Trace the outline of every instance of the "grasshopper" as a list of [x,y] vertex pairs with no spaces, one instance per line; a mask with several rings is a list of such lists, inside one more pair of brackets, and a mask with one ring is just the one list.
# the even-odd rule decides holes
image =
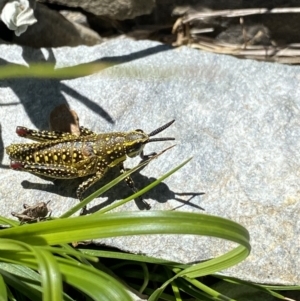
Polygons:
[[[91,176],[81,184],[76,191],[77,197],[81,200],[84,192],[95,183],[102,178],[105,173],[111,168],[115,166],[119,166],[121,172],[125,172],[123,163],[127,157],[134,157],[139,155],[143,159],[149,158],[157,153],[154,153],[144,156],[143,149],[146,143],[160,141],[175,140],[175,138],[168,137],[158,138],[150,138],[167,128],[176,120],[173,120],[148,134],[139,129],[128,132],[120,132],[102,133],[98,134],[84,127],[80,127],[80,136],[65,132],[51,131],[38,131],[18,126],[16,130],[17,135],[36,141],[38,143],[31,143],[13,144],[5,148],[6,152],[9,156],[11,161],[10,165],[11,169],[29,172],[35,174],[57,179],[69,179],[88,176]],[[128,176],[125,180],[129,187],[136,193],[137,190],[132,179]]]
[[32,206],[26,204],[22,204],[24,209],[21,213],[11,212],[11,214],[15,217],[17,217],[21,223],[21,224],[27,222],[32,222],[36,221],[38,222],[45,219],[49,212],[49,217],[51,216],[51,212],[53,212],[46,206],[48,205],[50,201],[46,202],[48,203],[42,202]]

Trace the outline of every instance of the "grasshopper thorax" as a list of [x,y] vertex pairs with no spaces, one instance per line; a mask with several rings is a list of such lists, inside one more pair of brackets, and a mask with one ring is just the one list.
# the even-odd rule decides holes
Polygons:
[[139,129],[136,130],[131,132],[127,133],[125,140],[125,147],[127,156],[132,157],[139,156],[137,155],[143,156],[143,149],[146,143],[152,142],[163,141],[171,140],[175,140],[176,139],[171,137],[155,138],[149,138],[159,133],[164,130],[172,124],[175,120],[172,120],[172,121],[157,129],[153,131],[149,134],[147,134],[143,131]]

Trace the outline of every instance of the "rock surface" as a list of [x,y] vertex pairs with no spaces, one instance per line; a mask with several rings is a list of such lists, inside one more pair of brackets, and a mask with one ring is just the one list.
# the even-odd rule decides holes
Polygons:
[[85,1],[75,0],[43,0],[39,2],[41,2],[53,4],[57,4],[62,6],[80,8],[95,15],[100,16],[108,17],[114,19],[120,20],[131,19],[137,16],[146,14],[150,14],[154,7],[155,1],[153,0],[144,1],[134,0],[104,0],[100,1],[96,0]]
[[[1,214],[10,217],[11,210],[19,212],[24,202],[30,205],[50,200],[54,216],[60,215],[77,202],[75,195],[78,180],[46,181],[28,173],[16,172],[8,168],[9,160],[2,149],[11,143],[26,142],[15,134],[15,126],[22,125],[30,128],[47,129],[49,114],[56,105],[67,104],[78,113],[80,124],[97,131],[126,131],[139,128],[149,132],[173,119],[177,121],[163,133],[176,138],[176,147],[153,162],[139,173],[133,176],[138,188],[142,188],[192,155],[194,160],[144,197],[155,210],[168,210],[181,206],[179,210],[200,212],[203,207],[206,213],[232,219],[246,227],[250,231],[252,250],[251,254],[243,263],[225,272],[229,275],[262,283],[281,284],[299,284],[300,278],[299,249],[300,215],[299,189],[300,143],[299,94],[300,68],[233,58],[228,56],[210,54],[184,47],[176,49],[155,42],[145,41],[137,42],[127,39],[118,39],[92,47],[45,49],[32,49],[0,44],[0,66],[9,64],[27,66],[34,62],[55,62],[58,69],[90,62],[115,61],[116,65],[94,74],[69,80],[21,79],[0,80],[0,121],[1,125],[0,156],[1,164],[0,185]],[[192,262],[209,258],[223,253],[230,246],[223,241],[191,236],[157,236],[110,239],[105,242],[123,249],[182,262]],[[132,193],[123,182],[97,200],[90,206],[95,210]],[[161,150],[173,142],[163,142],[147,145],[146,152]],[[138,204],[131,202],[119,210],[139,210]],[[95,186],[100,187],[116,174],[116,170]],[[134,165],[140,160],[126,160],[126,168]]]

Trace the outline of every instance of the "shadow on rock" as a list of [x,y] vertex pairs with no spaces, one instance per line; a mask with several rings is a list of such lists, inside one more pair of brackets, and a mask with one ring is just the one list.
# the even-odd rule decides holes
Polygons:
[[[83,74],[77,76],[79,68],[83,69],[87,68],[89,72],[86,75],[99,72],[105,69],[116,65],[125,63],[151,55],[172,49],[170,46],[162,45],[158,45],[153,47],[132,53],[128,55],[107,57],[101,58],[92,62],[81,64],[74,66],[55,69],[56,60],[52,50],[48,48],[48,58],[46,58],[43,52],[39,49],[31,49],[24,46],[22,55],[28,66],[17,64],[0,59],[0,65],[7,65],[18,68],[21,74],[22,69],[29,69],[35,64],[44,63],[53,66],[54,75],[57,74],[58,79],[54,77],[50,79],[38,78],[18,78],[1,81],[0,86],[4,88],[9,87],[16,94],[24,108],[29,118],[37,129],[48,128],[48,116],[53,109],[59,105],[63,104],[67,105],[67,101],[62,92],[66,93],[78,101],[82,103],[109,123],[114,124],[112,117],[100,106],[85,96],[64,84],[61,80],[71,79],[86,76]],[[77,72],[73,72],[74,76],[67,76],[63,74],[71,74],[75,67]],[[41,114],[46,117],[41,119]]]
[[2,128],[0,123],[0,168],[8,169],[9,167],[8,165],[4,165],[2,164],[4,156],[4,145],[2,137]]
[[[39,183],[33,183],[25,180],[21,184],[24,189],[30,189],[41,190],[56,194],[65,197],[72,197],[77,200],[76,190],[81,183],[89,177],[84,178],[68,179],[67,180],[55,179],[51,182],[43,184]],[[199,193],[195,192],[186,192],[176,193],[169,189],[169,187],[164,183],[160,183],[142,196],[143,199],[151,199],[161,203],[165,203],[169,200],[174,199],[181,203],[180,207],[173,208],[176,209],[186,205],[191,206],[200,210],[204,210],[199,206],[191,203],[191,200],[196,196],[203,195],[203,191]],[[101,198],[106,198],[106,200],[99,204],[89,209],[87,213],[93,213],[109,205],[118,200],[126,198],[132,194],[132,191],[123,180],[115,186],[101,195]],[[118,168],[115,168],[110,171],[98,182],[87,191],[84,196],[87,196],[100,188],[119,175]],[[138,190],[147,186],[157,179],[152,177],[147,177],[137,172],[132,177]],[[142,199],[136,199],[135,202],[139,210],[143,210],[147,209]],[[44,176],[40,178],[46,179]],[[48,177],[47,180],[52,181]]]
[[[16,94],[24,108],[29,118],[36,128],[48,128],[48,116],[53,109],[59,105],[64,104],[69,105],[62,92],[70,95],[75,99],[85,105],[91,110],[98,114],[101,118],[114,125],[114,121],[110,115],[99,105],[83,95],[61,82],[64,78],[54,79],[32,78],[17,78],[3,81],[0,82],[0,88],[4,88],[9,87]],[[52,65],[54,70],[56,62],[52,49],[48,49],[49,57],[47,60],[41,50],[34,50],[24,47],[23,50],[23,57],[29,67],[22,65],[13,63],[0,59],[0,65],[8,65],[17,66],[20,70],[31,68],[31,64],[46,63]],[[46,117],[41,119],[41,115]]]

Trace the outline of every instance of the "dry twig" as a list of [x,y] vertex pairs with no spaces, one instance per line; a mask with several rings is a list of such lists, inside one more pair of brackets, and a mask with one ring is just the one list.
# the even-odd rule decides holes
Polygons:
[[[262,14],[300,13],[300,8],[296,7],[292,8],[276,8],[272,9],[262,8],[247,9],[225,10],[196,12],[187,13],[183,16],[177,19],[173,27],[172,32],[173,34],[177,33],[177,41],[172,45],[176,46],[187,45],[191,47],[216,53],[229,54],[241,58],[245,58],[290,64],[300,64],[300,44],[296,43],[280,46],[275,41],[269,40],[269,45],[263,45],[259,42],[265,33],[259,29],[250,39],[247,39],[247,32],[244,26],[244,21],[243,16]],[[236,43],[228,43],[203,35],[206,32],[210,32],[214,30],[209,24],[208,19],[214,18],[217,17],[223,17],[227,18],[240,17],[241,33],[245,43],[240,44]],[[192,27],[195,21],[206,21],[200,24],[207,28],[194,28]],[[260,45],[252,45],[258,43]]]

